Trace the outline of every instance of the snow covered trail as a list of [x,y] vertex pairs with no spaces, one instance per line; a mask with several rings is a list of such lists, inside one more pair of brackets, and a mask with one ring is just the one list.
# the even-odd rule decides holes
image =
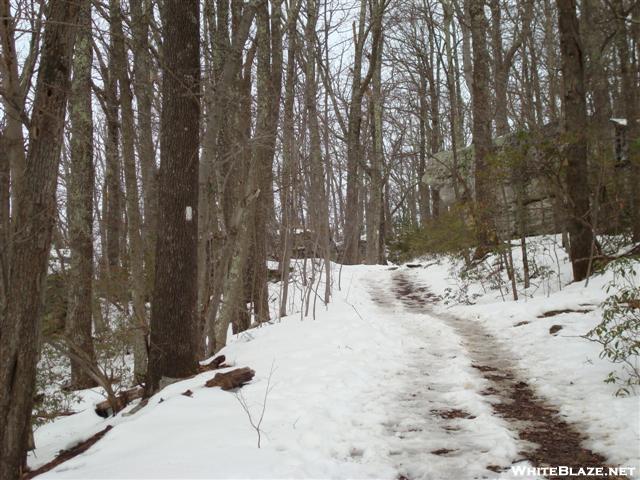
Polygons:
[[[529,370],[517,370],[518,360],[501,337],[480,322],[443,313],[425,284],[444,280],[444,276],[402,267],[361,266],[335,267],[333,279],[340,279],[342,289],[334,285],[333,300],[326,308],[318,303],[316,319],[302,319],[299,313],[232,337],[223,352],[232,368],[248,366],[256,370],[256,378],[237,393],[243,396],[254,420],[260,417],[268,390],[261,449],[257,447],[255,432],[234,393],[203,387],[213,373],[205,373],[169,386],[150,399],[147,406],[131,416],[132,405],[115,417],[103,419],[93,413],[92,406],[100,397],[99,392],[84,391],[82,410],[36,430],[36,448],[28,462],[33,469],[51,460],[59,449],[68,448],[111,425],[112,429],[89,450],[37,478],[74,479],[190,478],[279,479],[362,479],[419,480],[523,479],[539,477],[515,476],[509,467],[565,461],[551,456],[554,451],[564,452],[583,466],[594,462],[591,453],[581,448],[579,430],[562,421],[553,408],[540,400],[522,379],[530,380]],[[541,450],[532,446],[539,436],[560,439]],[[619,441],[628,432],[609,428],[612,439]],[[607,393],[603,398],[613,405],[613,397]]]
[[[561,418],[557,409],[538,396],[525,380],[527,376],[515,368],[517,362],[511,352],[480,323],[432,309],[437,298],[427,287],[416,284],[411,278],[401,272],[394,275],[394,292],[407,310],[423,314],[429,322],[442,321],[454,331],[461,341],[462,355],[470,358],[472,367],[484,378],[485,388],[479,392],[493,407],[493,412],[509,422],[507,428],[519,437],[517,454],[519,460],[515,459],[512,452],[511,461],[486,467],[492,471],[509,473],[512,463],[526,461],[538,467],[555,466],[608,468],[604,457],[581,446],[585,436],[578,427]],[[469,453],[455,447],[444,451],[452,460],[469,458]],[[456,446],[463,445],[470,436],[466,433],[453,439]],[[454,463],[448,471],[454,474],[458,463]],[[432,348],[435,343],[432,338],[429,344]],[[622,478],[614,475],[608,478]],[[456,351],[448,349],[449,354]],[[488,445],[484,444],[485,452]]]
[[490,404],[482,393],[486,382],[474,369],[462,340],[453,327],[437,316],[427,313],[422,302],[431,295],[424,289],[407,291],[402,273],[392,275],[390,284],[381,287],[379,282],[371,284],[370,291],[372,297],[379,307],[385,310],[389,321],[399,324],[405,331],[405,350],[410,358],[400,375],[404,383],[387,402],[388,418],[386,425],[389,435],[389,460],[399,472],[397,479],[446,479],[513,478],[508,470],[518,453],[518,443],[507,422],[493,414]]

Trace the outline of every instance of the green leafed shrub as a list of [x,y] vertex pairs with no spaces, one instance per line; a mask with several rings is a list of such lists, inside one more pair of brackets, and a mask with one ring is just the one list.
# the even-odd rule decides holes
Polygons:
[[640,280],[636,271],[638,264],[637,259],[623,258],[610,263],[606,269],[613,273],[613,279],[606,285],[606,290],[609,295],[602,305],[603,311],[603,317],[601,323],[588,333],[587,337],[601,344],[603,348],[600,358],[605,358],[616,364],[621,364],[623,368],[623,378],[615,372],[610,373],[605,382],[620,384],[619,395],[629,395],[640,383],[640,372],[639,368],[640,354]]
[[441,214],[438,218],[429,220],[426,224],[420,227],[408,227],[404,229],[390,246],[392,260],[402,262],[419,256],[431,254],[439,255],[446,254],[459,254],[463,251],[474,246],[475,238],[472,228],[465,219],[465,213],[463,207],[457,207]]

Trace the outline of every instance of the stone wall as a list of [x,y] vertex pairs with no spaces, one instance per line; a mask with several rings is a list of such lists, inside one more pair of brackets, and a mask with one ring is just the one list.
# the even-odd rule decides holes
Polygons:
[[[519,221],[519,211],[524,212],[525,230],[526,235],[535,235],[553,233],[558,230],[556,197],[557,189],[552,174],[558,164],[558,144],[559,134],[557,125],[547,125],[536,135],[521,132],[494,139],[495,151],[489,162],[491,170],[490,175],[495,179],[493,195],[495,200],[496,220],[498,229],[502,238],[513,238],[520,236]],[[474,197],[474,150],[472,145],[458,151],[457,157],[450,151],[443,151],[431,156],[422,181],[439,193],[441,212],[446,211],[456,203]],[[457,178],[457,190],[453,178]]]

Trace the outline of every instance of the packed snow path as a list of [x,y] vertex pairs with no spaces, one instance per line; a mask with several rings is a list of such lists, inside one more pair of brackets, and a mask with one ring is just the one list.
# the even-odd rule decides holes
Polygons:
[[[69,448],[110,426],[114,427],[86,451],[38,477],[61,479],[201,478],[248,479],[370,479],[407,480],[536,479],[541,477],[514,475],[510,466],[600,465],[605,461],[584,448],[589,448],[624,466],[638,466],[638,397],[614,397],[615,388],[601,382],[612,366],[598,358],[598,347],[578,337],[597,322],[598,311],[547,318],[543,313],[602,302],[602,281],[596,279],[588,291],[577,285],[553,296],[513,303],[491,298],[477,305],[446,308],[434,293],[443,295],[449,285],[448,265],[435,262],[422,268],[334,265],[333,299],[326,309],[319,300],[314,308],[315,320],[291,309],[292,315],[232,337],[223,352],[231,368],[250,366],[257,372],[254,380],[235,393],[203,386],[213,375],[212,371],[168,386],[149,400],[149,404],[134,415],[135,402],[114,417],[103,419],[92,411],[95,403],[104,399],[98,389],[81,392],[82,402],[74,407],[75,414],[61,418],[35,431],[37,451],[30,453],[29,465],[35,469],[51,461],[61,449]],[[242,395],[254,421],[262,416],[266,392],[268,399],[264,413],[261,447],[237,396]],[[563,324],[566,335],[550,336],[551,321]],[[580,432],[588,432],[589,438],[582,442]]]
[[[397,440],[390,454],[397,457],[396,464],[403,480],[415,478],[412,473],[424,477],[424,464],[429,463],[436,468],[427,478],[487,478],[488,471],[510,475],[510,466],[517,463],[542,467],[563,465],[578,468],[605,466],[605,458],[581,446],[584,436],[577,427],[562,419],[556,409],[538,397],[514,366],[516,361],[508,350],[478,322],[469,321],[431,308],[438,299],[427,287],[417,284],[401,271],[393,275],[393,295],[389,296],[375,287],[371,291],[376,303],[382,307],[393,305],[394,301],[399,301],[407,311],[420,317],[406,324],[410,334],[423,339],[426,345],[414,351],[414,361],[407,371],[407,377],[413,379],[408,389],[400,394],[398,401],[398,420],[387,425]],[[449,382],[433,381],[429,372],[436,370],[451,371],[448,365],[459,356],[470,359],[484,388],[479,389],[477,381],[460,385],[456,376],[452,374]],[[517,458],[506,464],[487,464],[487,458],[498,458],[505,453],[502,448],[481,434],[485,430],[484,423],[506,429],[518,446]],[[424,328],[424,322],[437,323],[441,322],[452,329],[459,338],[458,349],[451,349],[449,342],[441,342],[439,338],[425,338],[428,330]],[[492,405],[492,413],[478,407],[465,409],[464,396],[484,398],[484,402]],[[441,434],[433,435],[434,421],[446,434],[444,442]],[[425,454],[441,457],[438,462],[425,458]],[[470,389],[466,395],[460,395],[459,388]],[[514,442],[506,441],[501,447],[509,447]]]

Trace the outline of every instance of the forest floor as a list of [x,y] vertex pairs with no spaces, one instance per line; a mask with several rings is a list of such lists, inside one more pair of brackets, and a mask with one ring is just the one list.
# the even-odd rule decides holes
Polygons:
[[231,368],[249,366],[257,371],[253,381],[235,393],[203,387],[211,372],[165,387],[141,411],[129,416],[132,406],[109,420],[97,417],[91,407],[101,397],[98,391],[86,391],[77,413],[41,427],[36,433],[36,450],[29,459],[33,469],[51,460],[58,450],[70,447],[111,425],[111,429],[89,450],[37,478],[348,478],[421,479],[542,478],[516,471],[512,467],[543,466],[621,466],[638,468],[640,461],[640,407],[637,396],[615,397],[616,387],[602,382],[614,366],[599,358],[599,346],[581,337],[599,321],[598,304],[603,300],[606,277],[594,279],[587,288],[566,281],[566,276],[539,288],[515,303],[499,292],[478,284],[466,285],[465,294],[473,294],[475,305],[445,305],[458,281],[451,276],[452,265],[445,259],[424,261],[419,267],[334,267],[334,297],[327,309],[317,301],[315,320],[294,315],[234,337],[224,353]]

